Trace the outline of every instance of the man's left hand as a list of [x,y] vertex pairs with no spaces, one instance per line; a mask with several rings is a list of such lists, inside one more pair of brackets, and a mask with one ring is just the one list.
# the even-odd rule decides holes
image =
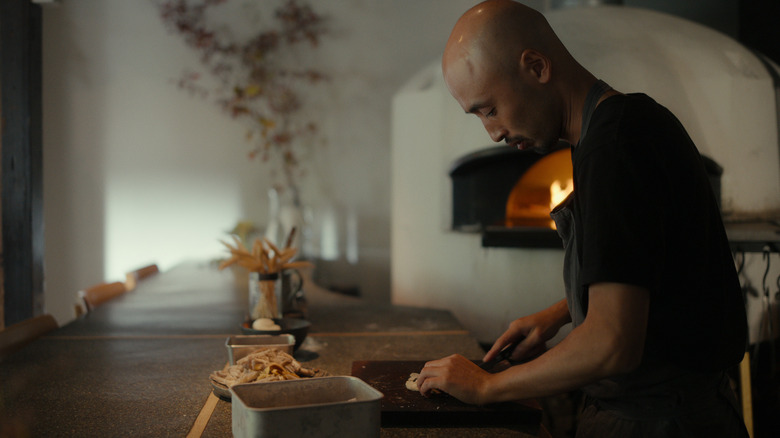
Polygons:
[[427,362],[421,371],[417,381],[420,392],[427,397],[431,395],[434,388],[442,391],[466,403],[481,405],[484,399],[488,383],[492,375],[483,370],[472,361],[456,354],[437,360]]

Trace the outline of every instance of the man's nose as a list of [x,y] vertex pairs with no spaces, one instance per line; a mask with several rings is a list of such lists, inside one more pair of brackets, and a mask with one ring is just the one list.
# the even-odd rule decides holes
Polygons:
[[484,124],[486,130],[491,138],[495,142],[500,142],[507,136],[507,132],[504,128],[499,125],[488,122]]

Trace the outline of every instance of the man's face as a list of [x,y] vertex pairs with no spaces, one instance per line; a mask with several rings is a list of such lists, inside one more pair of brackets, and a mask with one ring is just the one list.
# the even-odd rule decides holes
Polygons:
[[544,94],[543,85],[534,83],[531,76],[511,67],[489,68],[487,62],[474,62],[462,58],[445,65],[445,80],[452,95],[466,112],[476,115],[482,122],[491,139],[496,142],[502,141],[521,150],[531,150],[541,153],[547,153],[558,144],[560,130],[554,126],[557,121],[552,105],[551,99]]

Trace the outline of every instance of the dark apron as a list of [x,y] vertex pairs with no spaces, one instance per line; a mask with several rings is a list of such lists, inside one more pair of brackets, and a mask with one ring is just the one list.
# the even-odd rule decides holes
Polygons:
[[[601,380],[582,388],[586,398],[585,406],[578,421],[577,438],[692,437],[748,437],[747,432],[738,412],[736,397],[725,373],[698,373],[685,370],[661,359],[661,355],[645,350],[641,366],[632,372]],[[574,199],[573,193],[550,213],[564,245],[564,280],[567,301],[573,327],[580,325],[585,319],[587,311],[587,287],[581,284],[576,234],[576,223],[572,206]],[[600,80],[588,95],[583,113],[583,126],[581,138],[585,136],[592,112],[600,96],[610,88]]]
[[[692,437],[748,437],[747,432],[738,412],[738,402],[725,373],[697,373],[684,370],[668,362],[663,361],[650,351],[645,351],[642,363],[638,369],[630,373],[601,380],[582,388],[586,397],[585,406],[578,421],[577,438]],[[571,196],[551,213],[564,244],[564,279],[567,301],[574,328],[585,320],[587,305],[587,289],[580,284],[575,232],[576,224],[571,206]]]

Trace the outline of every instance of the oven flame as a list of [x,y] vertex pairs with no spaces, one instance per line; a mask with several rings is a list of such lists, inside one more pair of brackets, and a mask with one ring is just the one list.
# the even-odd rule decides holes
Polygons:
[[512,189],[506,202],[505,219],[505,227],[539,227],[555,229],[555,225],[550,216],[550,212],[559,204],[573,191],[574,185],[572,176],[571,155],[570,150],[559,150],[542,158],[531,166],[518,180]]
[[574,185],[572,179],[567,179],[565,182],[561,180],[555,180],[550,186],[550,209],[551,211],[559,204],[564,201],[569,194],[573,191]]

